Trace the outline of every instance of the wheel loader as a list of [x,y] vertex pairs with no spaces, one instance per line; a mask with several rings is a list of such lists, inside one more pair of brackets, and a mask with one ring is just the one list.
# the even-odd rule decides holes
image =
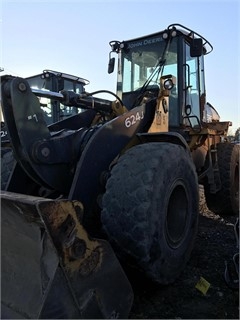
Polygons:
[[[31,88],[37,92],[37,90],[53,91],[58,92],[64,89],[73,91],[77,93],[81,93],[85,91],[85,86],[89,84],[89,81],[83,78],[76,76],[57,71],[50,70],[46,69],[42,73],[28,77],[26,78]],[[48,125],[59,121],[67,118],[79,112],[79,109],[75,107],[65,106],[60,103],[60,101],[46,98],[46,97],[40,98],[40,104],[44,114],[45,121]],[[2,111],[1,113],[1,142],[8,142],[7,130],[4,124],[4,119],[2,119]]]
[[[34,92],[36,93],[40,90],[58,92],[65,89],[79,93],[83,93],[85,90],[85,86],[89,84],[89,81],[81,77],[72,75],[57,71],[49,70],[45,69],[42,73],[25,78]],[[82,111],[80,109],[73,106],[67,106],[63,105],[59,100],[51,99],[46,96],[44,97],[39,97],[40,106],[43,111],[45,123],[48,125],[68,118],[72,115],[74,115]],[[7,182],[9,175],[12,170],[14,160],[9,143],[9,139],[6,126],[1,112],[1,164],[2,168],[1,169],[3,173],[1,177],[1,189],[5,189],[5,186]]]
[[[133,293],[127,277],[122,268],[127,265],[144,275],[148,279],[161,285],[170,284],[179,277],[191,255],[198,228],[198,218],[199,184],[203,185],[208,208],[217,214],[237,214],[239,207],[239,145],[227,142],[229,121],[222,122],[217,111],[206,99],[204,76],[204,57],[214,49],[209,41],[196,32],[180,24],[172,24],[162,31],[126,41],[110,41],[108,73],[114,72],[115,54],[118,55],[116,94],[105,90],[78,93],[67,90],[55,92],[31,89],[26,79],[4,75],[1,80],[2,107],[15,160],[15,165],[1,194],[2,218],[2,317],[17,318],[127,318],[130,311],[133,299]],[[47,97],[82,111],[66,119],[47,126],[39,97]],[[103,92],[111,94],[114,98],[109,101],[95,96]]]

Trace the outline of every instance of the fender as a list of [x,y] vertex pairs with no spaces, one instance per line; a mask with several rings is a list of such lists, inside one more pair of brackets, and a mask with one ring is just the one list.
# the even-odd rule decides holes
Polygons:
[[76,199],[82,202],[86,211],[89,210],[94,200],[97,196],[101,187],[100,182],[100,176],[103,171],[108,170],[111,163],[115,158],[137,133],[145,131],[148,127],[154,114],[155,106],[155,101],[149,101],[148,103],[138,106],[126,113],[117,117],[103,125],[91,138],[82,153],[76,169],[71,189],[68,198],[71,199]]
[[181,145],[184,149],[190,153],[190,150],[188,145],[185,139],[184,139],[182,135],[176,132],[164,132],[158,133],[138,133],[137,136],[141,143],[156,142],[165,142],[177,144]]

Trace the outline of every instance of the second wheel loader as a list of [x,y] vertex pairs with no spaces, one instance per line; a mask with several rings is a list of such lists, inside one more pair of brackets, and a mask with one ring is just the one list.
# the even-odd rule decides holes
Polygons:
[[[58,92],[64,89],[67,90],[72,91],[79,94],[85,92],[85,86],[90,82],[82,77],[72,75],[57,71],[49,70],[43,70],[43,72],[26,78],[33,92],[45,91],[45,97],[39,96],[39,100],[42,111],[43,111],[44,119],[47,125],[55,123],[62,120],[66,120],[64,125],[67,126],[67,120],[70,116],[75,115],[81,111],[80,109],[73,106],[67,106],[63,105],[60,101],[54,99],[54,95],[51,98],[47,97],[47,92]],[[5,189],[6,184],[13,165],[14,161],[11,148],[9,148],[9,139],[6,126],[4,120],[2,116],[2,109],[0,113],[1,123],[1,168],[2,172],[1,179],[1,188]]]
[[[226,138],[230,122],[222,122],[215,108],[207,102],[204,79],[204,56],[212,51],[212,46],[205,38],[190,29],[178,24],[173,24],[161,32],[126,41],[112,41],[108,72],[114,71],[114,53],[118,54],[117,94],[111,93],[117,99],[112,101],[94,97],[98,93],[104,91],[78,93],[64,90],[58,93],[39,91],[34,93],[25,79],[8,76],[3,76],[1,88],[3,112],[16,162],[2,195],[3,233],[2,268],[2,309],[9,317],[48,318],[124,318],[128,316],[133,298],[131,287],[117,259],[141,271],[152,281],[162,284],[169,284],[179,276],[190,257],[198,227],[198,184],[204,185],[206,200],[210,209],[217,214],[236,214],[239,209],[239,145],[228,143]],[[63,121],[47,126],[37,95],[43,97],[47,94],[65,105],[82,109],[79,113]]]

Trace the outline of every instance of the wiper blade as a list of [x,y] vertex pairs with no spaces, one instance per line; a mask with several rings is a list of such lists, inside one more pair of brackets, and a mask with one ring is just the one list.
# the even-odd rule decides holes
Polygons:
[[155,66],[153,67],[154,69],[153,71],[143,85],[140,89],[139,92],[138,97],[136,99],[134,105],[133,103],[133,107],[135,107],[139,104],[143,94],[147,89],[150,83],[157,73],[159,74],[162,68],[165,64],[166,63],[166,59],[162,59],[162,56],[157,62]]

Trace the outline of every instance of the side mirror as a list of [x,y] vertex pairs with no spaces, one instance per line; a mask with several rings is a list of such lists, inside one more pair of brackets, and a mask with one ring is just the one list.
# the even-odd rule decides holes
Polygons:
[[200,57],[203,53],[203,43],[201,38],[196,38],[198,39],[192,39],[190,45],[190,53],[191,57]]
[[113,57],[109,59],[108,68],[108,72],[109,74],[113,72],[114,70],[115,62],[115,58]]

